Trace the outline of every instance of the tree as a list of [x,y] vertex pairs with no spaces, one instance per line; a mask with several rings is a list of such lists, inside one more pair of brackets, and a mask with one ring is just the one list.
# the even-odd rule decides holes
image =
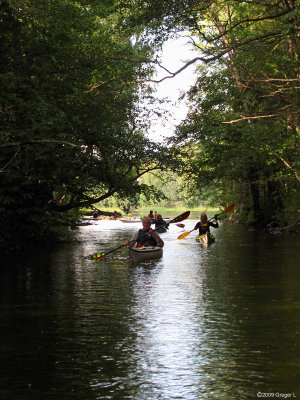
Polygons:
[[[195,4],[190,3],[188,8],[181,7],[176,18],[170,19],[175,23],[181,22],[181,26],[192,31],[191,39],[200,55],[188,62],[184,68],[195,62],[200,62],[198,82],[188,95],[193,104],[190,114],[184,124],[178,129],[174,142],[186,145],[189,140],[192,149],[197,142],[198,148],[189,167],[189,172],[197,190],[217,184],[232,193],[235,187],[235,200],[246,201],[250,219],[257,224],[265,224],[274,221],[286,222],[291,216],[281,214],[293,203],[293,218],[298,206],[294,199],[299,195],[299,8],[299,1],[268,2],[260,1],[255,2],[217,1]],[[168,79],[181,71],[174,71],[162,79]],[[168,13],[161,7],[162,12],[169,22]]]
[[163,146],[154,145],[144,135],[148,120],[142,117],[138,104],[139,90],[146,90],[139,83],[152,72],[146,62],[152,53],[151,48],[137,38],[134,42],[131,33],[121,27],[118,1],[103,2],[59,0],[41,1],[1,1],[0,40],[5,44],[0,55],[1,108],[0,157],[0,216],[3,248],[17,238],[18,243],[51,236],[57,233],[57,226],[65,222],[72,209],[98,202],[116,193],[124,197],[147,191],[147,186],[138,184],[137,179],[149,170],[163,168],[174,161]]

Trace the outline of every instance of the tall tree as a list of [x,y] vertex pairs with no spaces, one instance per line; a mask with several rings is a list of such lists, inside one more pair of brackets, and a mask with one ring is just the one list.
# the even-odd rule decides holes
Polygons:
[[139,91],[143,89],[138,83],[152,72],[146,62],[151,54],[151,48],[136,37],[124,27],[117,0],[105,2],[60,0],[9,0],[0,2],[1,11],[0,30],[2,47],[0,55],[1,108],[0,157],[0,220],[2,236],[0,245],[5,246],[15,238],[21,243],[22,239],[36,239],[53,233],[67,210],[94,203],[106,198],[117,192],[122,196],[147,191],[147,186],[137,184],[137,178],[150,170],[163,167],[172,161],[160,146],[151,143],[144,135],[150,117],[142,118],[138,103]]
[[[192,150],[198,144],[190,171],[197,190],[217,183],[227,190],[230,182],[237,192],[235,197],[246,202],[254,223],[265,223],[275,220],[287,220],[287,214],[282,219],[282,211],[296,211],[298,206],[296,200],[299,190],[299,17],[299,1],[276,1],[267,2],[259,0],[255,2],[243,1],[213,1],[197,4],[189,2],[189,8],[181,7],[176,18],[170,18],[162,5],[161,10],[167,21],[181,21],[182,27],[188,28],[192,31],[191,39],[200,54],[188,62],[184,68],[195,62],[200,62],[198,82],[190,92],[189,96],[194,105],[186,121],[178,130],[174,141],[186,143],[190,140]],[[176,75],[181,69],[164,78]]]

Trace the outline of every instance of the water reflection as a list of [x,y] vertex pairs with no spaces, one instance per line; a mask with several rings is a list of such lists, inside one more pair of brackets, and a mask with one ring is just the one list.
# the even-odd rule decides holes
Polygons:
[[[257,392],[300,393],[299,380],[300,298],[296,238],[278,238],[231,224],[222,224],[218,230],[216,243],[205,249],[196,243],[193,234],[181,242],[176,238],[182,231],[173,225],[163,237],[165,244],[163,258],[135,265],[129,264],[127,249],[120,249],[102,261],[94,262],[87,257],[94,252],[111,250],[132,236],[138,226],[129,226],[116,221],[100,221],[94,225],[82,227],[76,233],[74,242],[50,250],[37,252],[32,259],[7,265],[1,271],[0,289],[1,307],[1,364],[6,366],[0,396],[4,399],[126,399],[244,399],[257,398]],[[185,230],[192,229],[196,221],[187,221]]]
[[[194,399],[195,391],[194,386],[197,382],[198,364],[201,358],[196,350],[203,340],[202,330],[204,309],[202,286],[203,274],[200,270],[198,274],[183,269],[180,264],[170,264],[168,268],[162,268],[158,265],[156,270],[150,275],[145,273],[141,270],[134,273],[131,279],[132,288],[135,301],[132,309],[134,322],[131,326],[131,330],[136,333],[136,348],[139,349],[137,364],[137,382],[139,382],[139,390],[136,397],[142,399],[157,398],[158,394],[162,398],[173,398],[175,392],[177,398]],[[137,357],[136,353],[132,355],[133,359]]]

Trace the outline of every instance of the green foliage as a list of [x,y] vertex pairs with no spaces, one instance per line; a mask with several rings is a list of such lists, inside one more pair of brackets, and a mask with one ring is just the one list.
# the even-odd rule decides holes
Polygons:
[[176,172],[168,171],[162,171],[159,173],[148,172],[143,176],[142,181],[146,188],[150,188],[151,192],[150,195],[146,195],[142,192],[131,197],[122,198],[118,195],[115,195],[99,204],[98,207],[106,207],[110,209],[120,209],[126,213],[126,214],[135,210],[140,209],[156,208],[159,209],[176,208],[180,207],[185,208],[197,208],[202,207],[204,203],[213,206],[217,203],[211,199],[214,197],[205,193],[201,200],[198,194],[191,195],[190,186],[187,184],[186,177],[179,176]]
[[[300,8],[293,2],[286,4],[258,2],[252,3],[226,2],[226,5],[215,0],[205,9],[201,19],[197,17],[195,9],[190,15],[191,27],[199,40],[196,44],[201,60],[207,62],[199,67],[197,84],[190,90],[189,96],[192,106],[188,116],[184,122],[177,130],[174,140],[177,144],[181,143],[185,151],[190,148],[191,157],[186,164],[186,172],[194,190],[204,194],[209,192],[214,193],[214,200],[220,202],[223,198],[239,204],[241,218],[249,222],[266,225],[270,223],[287,224],[299,206],[293,202],[295,192],[299,197],[299,108],[300,104],[298,63],[299,57],[299,40],[297,36],[297,18]],[[294,204],[291,210],[290,204]]]
[[[299,2],[255,2],[217,1],[203,2],[196,0],[165,1],[85,0],[26,0],[14,1],[2,0],[0,4],[0,37],[2,46],[0,56],[0,213],[1,247],[56,236],[75,217],[73,210],[113,198],[117,205],[127,211],[131,204],[161,203],[172,204],[182,202],[191,206],[204,198],[211,204],[237,203],[244,219],[258,223],[287,223],[299,207],[299,118],[300,101],[299,88],[299,39],[298,34]],[[139,96],[152,96],[146,82],[153,71],[154,45],[158,46],[171,35],[183,29],[190,29],[201,61],[196,85],[190,92],[191,109],[186,121],[177,129],[173,147],[155,145],[143,135],[151,120],[151,110],[140,107]],[[154,171],[164,171],[155,178]]]
[[132,40],[133,31],[129,32],[124,24],[118,1],[105,2],[60,0],[21,0],[17,2],[5,1],[0,2],[0,40],[4,45],[0,55],[0,117],[1,121],[0,142],[0,229],[4,232],[2,248],[12,237],[20,243],[26,237],[27,241],[50,236],[68,221],[72,209],[90,205],[118,193],[121,199],[141,193],[149,194],[153,191],[136,181],[148,171],[163,168],[174,161],[163,146],[153,145],[143,134],[149,122],[149,113],[142,116],[138,104],[139,82],[148,77],[151,70],[146,63],[152,53],[152,49],[137,38]]

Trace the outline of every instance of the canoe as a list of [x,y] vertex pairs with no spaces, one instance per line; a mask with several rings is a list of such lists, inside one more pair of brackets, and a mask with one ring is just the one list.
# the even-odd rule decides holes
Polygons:
[[204,245],[208,245],[214,242],[215,242],[215,237],[211,234],[207,232],[207,233],[200,235],[196,237],[196,241],[197,241]]
[[145,247],[137,248],[135,247],[127,249],[129,250],[129,255],[134,262],[140,262],[155,259],[161,258],[163,254],[163,249],[162,247],[154,246],[150,246],[149,247]]

